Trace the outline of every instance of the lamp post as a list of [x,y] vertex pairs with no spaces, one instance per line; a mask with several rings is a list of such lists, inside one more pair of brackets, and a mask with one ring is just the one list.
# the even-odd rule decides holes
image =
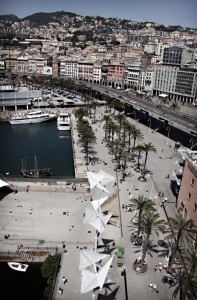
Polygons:
[[165,129],[168,130],[167,137],[167,146],[169,142],[170,130],[170,125]]
[[135,111],[131,114],[134,115],[134,126],[136,122],[136,111]]
[[148,119],[149,123],[149,127],[148,132],[150,135],[151,129],[151,118]]

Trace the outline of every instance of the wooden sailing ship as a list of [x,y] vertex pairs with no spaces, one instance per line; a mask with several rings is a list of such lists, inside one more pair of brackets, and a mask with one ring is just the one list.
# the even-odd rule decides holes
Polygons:
[[20,171],[20,174],[25,178],[43,178],[51,176],[52,174],[51,168],[38,168],[37,159],[35,155],[34,166],[34,168],[32,169],[26,169],[26,157],[24,161],[22,158],[22,167]]

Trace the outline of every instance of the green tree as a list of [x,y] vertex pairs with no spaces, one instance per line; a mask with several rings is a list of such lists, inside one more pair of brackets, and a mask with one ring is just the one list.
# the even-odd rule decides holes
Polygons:
[[167,232],[171,232],[164,238],[169,240],[171,239],[175,239],[175,245],[173,248],[172,254],[169,260],[169,266],[171,269],[173,262],[174,264],[175,260],[176,255],[179,245],[184,245],[185,242],[188,243],[192,240],[193,240],[197,233],[197,228],[194,223],[193,220],[189,219],[190,220],[185,220],[183,216],[179,213],[180,214],[176,214],[174,218],[169,218],[169,227],[167,231]]
[[138,237],[140,233],[141,229],[142,221],[142,217],[146,210],[147,211],[155,211],[155,209],[151,200],[149,200],[143,196],[141,195],[137,197],[139,198],[133,198],[129,201],[131,201],[131,204],[127,205],[131,208],[131,211],[134,211],[138,213],[137,217],[138,221]]
[[149,152],[153,152],[156,153],[156,150],[152,143],[145,143],[143,144],[142,145],[142,150],[145,154],[144,167],[144,174],[145,176],[146,165]]
[[146,210],[144,214],[142,216],[141,222],[141,226],[143,226],[145,230],[143,238],[142,256],[141,261],[141,266],[144,264],[146,255],[147,254],[148,246],[150,243],[150,237],[153,232],[158,236],[159,236],[159,233],[163,233],[165,229],[165,221],[161,219],[159,214],[154,212],[151,210]]
[[52,291],[53,281],[54,281],[58,271],[59,267],[59,263],[60,259],[59,255],[53,255],[55,256],[49,255],[48,255],[44,262],[41,266],[41,271],[42,277],[46,279],[47,281],[47,286],[44,292],[45,299],[49,299]]

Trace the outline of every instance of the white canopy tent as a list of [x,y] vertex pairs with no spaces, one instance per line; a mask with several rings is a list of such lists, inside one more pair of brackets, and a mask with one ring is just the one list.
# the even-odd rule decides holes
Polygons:
[[108,192],[106,193],[110,193],[103,185],[111,182],[116,179],[113,176],[101,170],[100,171],[99,173],[91,172],[87,172],[88,179],[89,181],[91,191],[94,187],[97,187],[102,190]]
[[94,187],[96,187],[108,193],[111,193],[100,183],[103,178],[103,175],[98,173],[91,172],[87,172],[88,179],[89,181],[91,191]]
[[82,269],[81,276],[82,280],[81,281],[81,294],[87,293],[87,292],[96,288],[96,287],[102,288],[104,284],[106,277],[114,256],[112,256],[107,262],[100,270],[97,274],[97,272],[95,273],[89,271],[85,269]]
[[9,184],[1,179],[0,180],[0,188],[7,186],[9,186]]
[[93,206],[96,212],[102,204],[108,199],[107,195],[106,197],[100,198],[101,199],[91,201],[91,203]]
[[96,263],[103,259],[104,259],[110,255],[94,252],[86,250],[81,250],[80,253],[80,260],[79,269],[80,271],[85,268],[91,266],[91,265]]
[[87,206],[85,209],[85,217],[83,223],[85,224],[89,223],[91,225],[100,233],[102,233],[104,230],[108,222],[112,215],[113,214],[104,215],[101,210],[97,211],[95,211],[94,207]]

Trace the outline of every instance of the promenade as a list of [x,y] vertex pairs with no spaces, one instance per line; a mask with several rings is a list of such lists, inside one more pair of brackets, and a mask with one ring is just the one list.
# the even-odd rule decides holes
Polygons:
[[[179,153],[174,150],[174,142],[141,124],[134,124],[143,132],[145,143],[150,142],[156,147],[158,153],[149,153],[147,167],[152,173],[145,182],[138,181],[139,173],[134,171],[133,162],[128,163],[128,170],[132,175],[125,178],[125,181],[121,182],[119,172],[114,171],[115,165],[112,161],[112,156],[103,141],[104,135],[103,127],[104,123],[100,122],[104,114],[104,108],[100,108],[97,113],[97,122],[92,125],[97,138],[97,143],[94,148],[94,155],[98,163],[85,166],[84,154],[78,142],[78,137],[76,129],[76,119],[72,115],[72,134],[76,177],[81,178],[86,177],[87,171],[98,172],[102,170],[114,176],[115,181],[105,186],[114,196],[103,206],[117,216],[112,223],[107,226],[102,235],[99,236],[99,251],[104,251],[107,239],[116,243],[109,242],[109,251],[115,256],[107,277],[108,283],[108,297],[104,296],[106,289],[96,291],[96,298],[100,292],[103,296],[97,299],[154,299],[171,299],[172,291],[167,284],[162,283],[161,280],[166,271],[154,272],[154,266],[161,262],[166,263],[166,259],[158,257],[158,253],[154,253],[152,257],[147,255],[146,260],[148,268],[147,273],[137,274],[133,269],[133,263],[140,255],[140,248],[133,246],[130,240],[132,231],[131,220],[135,214],[130,212],[126,209],[122,209],[122,205],[128,205],[132,196],[144,195],[157,201],[156,207],[162,218],[166,219],[166,214],[159,202],[158,192],[163,193],[168,200],[166,210],[169,217],[176,212],[175,204],[176,200],[170,188],[171,180],[175,180],[175,172],[178,168]],[[54,186],[35,183],[28,183],[24,184],[17,182],[18,194],[10,194],[0,201],[0,251],[17,251],[19,245],[31,247],[38,247],[40,239],[44,241],[43,247],[57,247],[62,254],[61,265],[54,292],[54,300],[65,299],[92,299],[92,292],[80,295],[79,249],[94,249],[95,230],[91,225],[83,224],[83,218],[85,206],[90,205],[90,198],[97,199],[109,195],[96,188],[89,192],[86,185],[78,185],[76,192],[60,183]],[[125,250],[123,268],[116,266],[116,251],[118,246],[123,246]],[[149,282],[154,282],[157,286],[158,293],[149,289]],[[157,237],[153,236],[153,242],[157,245]],[[4,239],[4,234],[10,234],[9,239]],[[59,287],[63,288],[63,294],[58,293]],[[64,284],[62,280],[64,275],[68,281]],[[125,276],[121,276],[121,272],[125,269]],[[125,295],[125,281],[127,289],[127,295]],[[29,192],[25,191],[28,184]],[[128,119],[133,124],[133,119]]]

